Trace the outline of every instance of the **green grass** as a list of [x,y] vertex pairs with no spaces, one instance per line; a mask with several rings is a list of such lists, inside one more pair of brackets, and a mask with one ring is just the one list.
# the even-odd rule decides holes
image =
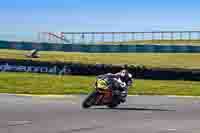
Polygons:
[[[178,68],[195,69],[199,69],[200,67],[200,63],[199,58],[200,60],[200,54],[182,53],[167,53],[169,54],[163,53],[162,54],[156,53],[76,53],[56,52],[40,52],[41,56],[41,58],[37,59],[31,59],[34,60],[42,61],[59,62],[72,62],[88,64],[102,63],[105,64],[127,64],[142,65],[150,68],[154,67],[155,68]],[[14,50],[5,50],[1,49],[0,52],[0,59],[18,59],[31,60],[29,59],[24,56],[27,52],[28,51]]]
[[[87,94],[87,93],[92,91],[93,87],[93,83],[95,79],[95,77],[80,76],[61,76],[42,74],[20,73],[12,73],[2,72],[4,73],[0,73],[0,93],[6,93],[29,94]],[[141,80],[137,79],[135,82],[135,86],[131,87],[129,93],[129,94],[152,95],[187,95],[200,96],[200,82],[188,81],[173,81],[151,80]]]
[[97,44],[131,44],[129,45],[133,44],[131,45],[140,44],[154,44],[169,45],[200,45],[200,40],[131,40],[129,41],[113,42],[100,42]]

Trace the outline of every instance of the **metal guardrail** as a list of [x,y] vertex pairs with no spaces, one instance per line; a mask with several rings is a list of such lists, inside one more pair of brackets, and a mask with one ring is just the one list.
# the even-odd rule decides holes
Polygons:
[[141,43],[157,43],[154,41],[168,41],[173,43],[174,40],[185,41],[195,40],[199,40],[200,42],[200,31],[154,31],[152,32],[64,32],[56,33],[46,32],[40,33],[40,41],[51,42],[58,43],[77,44],[114,44]]
[[180,43],[186,41],[186,43],[193,41],[200,42],[200,31],[154,31],[150,32],[56,32],[58,33],[50,32],[29,33],[0,33],[0,40],[15,41],[41,42],[69,44],[151,44],[160,43],[160,41],[165,41],[171,44],[172,43],[176,40],[180,41]]

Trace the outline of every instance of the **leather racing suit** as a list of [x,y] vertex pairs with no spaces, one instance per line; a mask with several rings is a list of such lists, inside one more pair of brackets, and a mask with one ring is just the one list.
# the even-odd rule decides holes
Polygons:
[[[110,73],[102,75],[97,76],[96,85],[97,88],[101,90],[113,89],[115,91],[123,91],[123,89],[128,89],[128,87],[132,85],[133,82],[132,77],[132,76],[129,72],[126,76],[122,77],[120,72],[115,74]],[[120,86],[123,84],[123,87]]]

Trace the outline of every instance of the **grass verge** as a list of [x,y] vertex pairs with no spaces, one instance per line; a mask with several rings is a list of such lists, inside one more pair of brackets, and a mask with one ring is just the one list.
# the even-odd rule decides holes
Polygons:
[[[92,91],[93,87],[93,83],[95,79],[95,77],[79,76],[60,76],[43,74],[21,73],[11,73],[4,72],[0,73],[0,93],[5,93],[28,94],[38,94],[42,95],[47,94],[87,94],[87,93]],[[148,80],[143,80],[137,79],[135,82],[135,86],[131,87],[128,94],[150,95],[181,95],[200,96],[200,82],[188,81],[176,81]]]
[[[162,54],[156,53],[76,53],[56,52],[46,52],[40,51],[41,58],[37,59],[30,59],[33,60],[39,61],[58,62],[71,62],[87,64],[94,64],[98,63],[105,64],[130,64],[146,66],[148,68],[176,68],[195,69],[199,69],[200,67],[200,61],[199,63],[200,54],[182,53],[160,53]],[[28,51],[16,50],[6,50],[0,49],[0,59],[16,59],[21,60],[19,59],[27,60],[31,60],[29,59],[24,56],[27,52]]]

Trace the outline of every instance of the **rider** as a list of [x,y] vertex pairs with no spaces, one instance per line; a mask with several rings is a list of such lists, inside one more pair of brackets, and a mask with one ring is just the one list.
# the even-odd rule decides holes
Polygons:
[[[115,92],[124,91],[119,89],[122,89],[119,85],[119,83],[124,85],[123,89],[127,89],[129,88],[127,87],[131,86],[133,81],[132,80],[132,75],[127,71],[129,70],[124,69],[119,72],[114,74],[110,73],[102,75],[97,76],[96,87],[101,90],[114,89],[114,94]],[[116,82],[117,81],[119,82]]]

